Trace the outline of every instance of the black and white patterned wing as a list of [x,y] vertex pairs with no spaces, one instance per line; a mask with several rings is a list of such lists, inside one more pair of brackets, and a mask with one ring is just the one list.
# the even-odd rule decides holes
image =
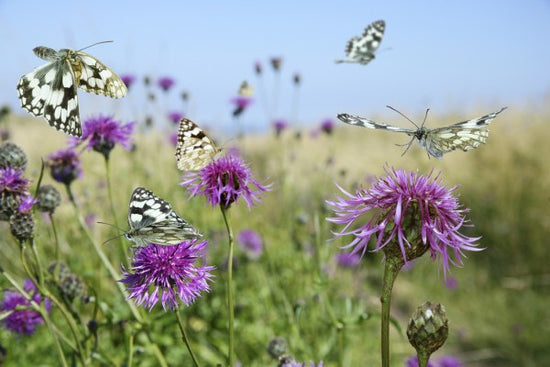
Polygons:
[[210,163],[221,150],[216,145],[214,142],[199,126],[189,119],[183,118],[180,122],[178,133],[176,150],[175,154],[178,168],[183,171],[196,171],[201,169]]
[[[79,117],[77,86],[75,82],[75,76],[71,66],[66,58],[56,58],[51,62],[43,66],[37,68],[33,71],[22,76],[19,81],[17,88],[20,101],[22,107],[35,116],[43,116],[49,124],[57,130],[62,131],[70,135],[77,136],[81,136],[82,132]],[[57,52],[51,49],[44,48],[42,49],[53,51],[57,57]]]
[[368,25],[361,36],[357,36],[350,39],[346,45],[345,51],[347,58],[346,60],[336,60],[335,63],[341,63],[345,62],[352,63],[358,63],[364,65],[368,64],[371,60],[375,58],[375,53],[378,48],[379,47],[383,37],[385,29],[385,20],[378,20]]
[[406,128],[402,128],[394,126],[381,123],[377,123],[373,121],[363,117],[348,114],[342,113],[344,114],[338,114],[337,118],[341,121],[348,124],[367,128],[372,129],[376,129],[392,131],[405,133],[409,135],[414,135],[417,130]]
[[445,127],[430,129],[426,133],[423,146],[431,155],[437,158],[441,158],[444,153],[459,149],[463,151],[474,149],[485,143],[489,135],[489,131],[487,127],[494,119],[499,114],[507,108],[505,107],[498,111],[485,115],[481,117],[465,121]]
[[114,98],[123,98],[127,93],[127,88],[125,84],[118,75],[93,56],[81,51],[74,51],[74,60],[77,60],[73,67],[80,69],[78,81],[79,83],[79,87],[89,92]]
[[160,245],[176,245],[187,239],[199,238],[203,236],[190,224],[175,213],[169,203],[157,196],[151,191],[141,187],[137,187],[132,194],[129,206],[128,219],[129,231],[125,233],[125,237],[135,243],[136,247],[141,247],[146,246],[152,243]]

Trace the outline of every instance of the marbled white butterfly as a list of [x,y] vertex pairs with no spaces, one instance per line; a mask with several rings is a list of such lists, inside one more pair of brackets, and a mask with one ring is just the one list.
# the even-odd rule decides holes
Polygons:
[[142,247],[147,246],[151,243],[162,245],[176,245],[187,239],[199,238],[203,236],[190,224],[175,213],[169,203],[157,196],[151,191],[142,187],[138,187],[133,191],[129,205],[128,219],[128,223],[130,230],[124,234],[125,238],[135,243],[135,247]]
[[382,129],[397,132],[401,132],[413,137],[410,141],[402,146],[407,146],[403,154],[409,149],[414,139],[416,139],[419,145],[427,151],[428,155],[439,159],[446,153],[458,149],[466,151],[476,148],[481,144],[485,143],[489,134],[487,127],[499,113],[506,109],[506,107],[502,108],[498,111],[478,118],[443,127],[430,129],[424,126],[429,109],[427,110],[424,120],[420,127],[398,111],[388,105],[387,107],[399,113],[417,127],[416,129],[402,128],[384,124],[379,124],[362,117],[346,114],[339,114],[337,118],[348,124],[355,125],[372,129]]
[[375,52],[380,45],[385,29],[385,20],[379,20],[372,23],[366,27],[362,35],[351,38],[347,43],[345,52],[346,52],[347,59],[343,60],[335,60],[336,63],[358,63],[364,65],[368,64],[371,60],[375,58]]
[[216,145],[212,139],[197,125],[189,119],[183,118],[180,122],[178,133],[176,150],[175,154],[178,168],[183,171],[196,171],[201,169],[210,163],[221,150]]
[[21,106],[35,116],[43,116],[51,126],[70,135],[81,137],[82,133],[79,110],[77,90],[78,86],[86,91],[115,98],[125,97],[128,89],[119,76],[98,60],[92,56],[79,50],[65,49],[56,50],[46,47],[40,46],[33,49],[35,55],[50,62],[25,75],[20,78],[17,88]]

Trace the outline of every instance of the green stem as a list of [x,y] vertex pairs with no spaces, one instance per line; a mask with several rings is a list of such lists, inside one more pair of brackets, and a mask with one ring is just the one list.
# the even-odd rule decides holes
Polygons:
[[403,264],[402,259],[397,259],[390,256],[386,257],[383,282],[383,286],[381,300],[382,313],[381,324],[381,351],[382,367],[390,367],[389,340],[390,309],[391,303],[391,295],[394,282]]
[[190,354],[195,366],[200,367],[200,365],[192,349],[187,335],[185,329],[179,310],[177,309],[175,312],[178,322],[178,326],[182,335],[182,339],[184,342]]
[[54,236],[55,242],[55,246],[54,255],[56,262],[59,262],[60,260],[59,240],[54,220],[53,213],[48,213],[49,218],[52,228]]
[[228,363],[230,367],[235,365],[234,344],[234,302],[232,282],[233,263],[234,241],[232,228],[228,208],[221,205],[220,206],[226,227],[228,235],[229,247],[228,264],[227,287],[227,298],[229,313],[228,336],[229,340]]
[[[110,177],[109,160],[106,156],[105,158],[106,180],[111,213],[114,221],[114,225],[120,229],[118,221],[114,204],[113,197],[111,181]],[[119,239],[119,243],[120,251],[123,261],[127,262],[128,257],[127,248],[128,248],[125,244],[122,235]]]
[[417,353],[418,365],[420,367],[427,367],[429,361],[430,355],[429,353],[425,352],[419,352],[417,349]]

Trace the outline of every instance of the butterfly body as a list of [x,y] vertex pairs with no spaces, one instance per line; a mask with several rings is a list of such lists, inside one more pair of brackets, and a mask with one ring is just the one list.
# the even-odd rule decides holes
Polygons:
[[143,247],[152,243],[160,245],[176,245],[187,239],[199,238],[203,236],[190,224],[175,213],[169,203],[155,195],[152,191],[138,186],[133,192],[129,203],[128,222],[130,230],[124,234],[125,238],[135,243],[135,247]]
[[111,70],[97,59],[85,52],[68,49],[55,50],[44,46],[40,46],[33,49],[36,56],[50,62],[37,68],[30,73],[24,75],[20,78],[17,88],[21,106],[35,116],[43,116],[53,128],[74,136],[82,136],[82,131],[80,121],[77,88],[79,87],[89,92],[119,99],[127,94],[127,88],[120,78]]
[[457,149],[466,151],[477,148],[480,144],[485,144],[489,134],[487,127],[499,113],[506,109],[505,107],[496,112],[488,114],[478,118],[461,122],[448,126],[437,128],[427,128],[422,125],[416,129],[404,128],[378,123],[362,117],[346,114],[340,114],[337,116],[342,122],[353,125],[374,129],[378,129],[404,133],[413,138],[406,146],[410,146],[412,140],[416,140],[420,147],[426,150],[428,155],[440,159],[444,154]]
[[345,52],[348,59],[342,60],[336,60],[335,63],[358,63],[362,65],[365,65],[375,58],[375,52],[380,45],[385,29],[385,20],[378,20],[368,25],[361,36],[357,36],[352,38],[347,42]]
[[211,162],[221,150],[215,143],[199,126],[189,119],[183,118],[180,122],[178,133],[176,149],[176,157],[178,169],[185,171],[196,171],[202,169]]

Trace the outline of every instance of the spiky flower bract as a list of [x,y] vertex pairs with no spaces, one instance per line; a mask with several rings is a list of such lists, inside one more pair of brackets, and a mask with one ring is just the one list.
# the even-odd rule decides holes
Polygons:
[[237,154],[229,154],[213,161],[199,171],[195,172],[188,172],[184,177],[185,181],[179,184],[189,190],[191,197],[202,195],[206,197],[207,202],[214,207],[220,205],[227,208],[234,202],[241,198],[245,201],[248,207],[260,201],[259,197],[259,193],[269,190],[269,186],[264,186],[255,180],[249,167]]
[[383,250],[387,256],[389,251],[400,252],[405,263],[429,250],[432,258],[437,259],[442,266],[445,276],[451,265],[462,266],[463,251],[480,251],[476,243],[480,237],[468,237],[458,232],[467,221],[463,215],[469,210],[462,208],[454,194],[457,186],[450,188],[442,185],[438,175],[433,177],[433,171],[426,176],[411,172],[386,168],[387,176],[377,180],[370,189],[358,189],[353,195],[339,187],[345,197],[337,196],[335,200],[326,202],[333,208],[335,217],[326,219],[345,227],[335,234],[336,238],[352,234],[355,238],[345,248],[353,247],[353,253],[365,254],[370,239],[374,236],[376,240],[374,251]]
[[153,244],[137,249],[133,257],[131,267],[128,271],[123,269],[124,278],[119,281],[125,283],[130,294],[127,299],[134,299],[135,305],[142,305],[150,310],[160,301],[164,310],[176,310],[180,302],[188,306],[194,302],[202,293],[210,290],[208,282],[212,280],[213,275],[209,272],[215,267],[203,265],[199,266],[195,263],[203,254],[207,241],[194,239],[184,241],[174,246],[162,246]]
[[[9,290],[5,291],[0,310],[4,312],[12,312],[2,320],[4,327],[9,330],[16,333],[29,335],[34,333],[35,330],[38,325],[43,323],[44,321],[40,313],[32,309],[29,301],[20,293],[16,291]],[[28,279],[24,281],[23,290],[38,304],[42,303],[41,295],[37,292],[33,283]],[[51,305],[50,300],[46,298],[44,301],[44,305],[47,312],[49,312]]]
[[70,185],[72,181],[81,176],[82,172],[80,157],[72,147],[67,149],[63,149],[49,155],[47,164],[50,168],[51,175],[55,181],[62,183],[66,185]]
[[82,136],[78,142],[78,144],[87,140],[86,149],[92,149],[102,154],[107,158],[116,144],[120,144],[124,148],[129,151],[132,147],[132,143],[131,136],[135,122],[131,122],[123,124],[115,120],[110,116],[100,116],[102,115],[85,120],[83,127],[83,131]]

